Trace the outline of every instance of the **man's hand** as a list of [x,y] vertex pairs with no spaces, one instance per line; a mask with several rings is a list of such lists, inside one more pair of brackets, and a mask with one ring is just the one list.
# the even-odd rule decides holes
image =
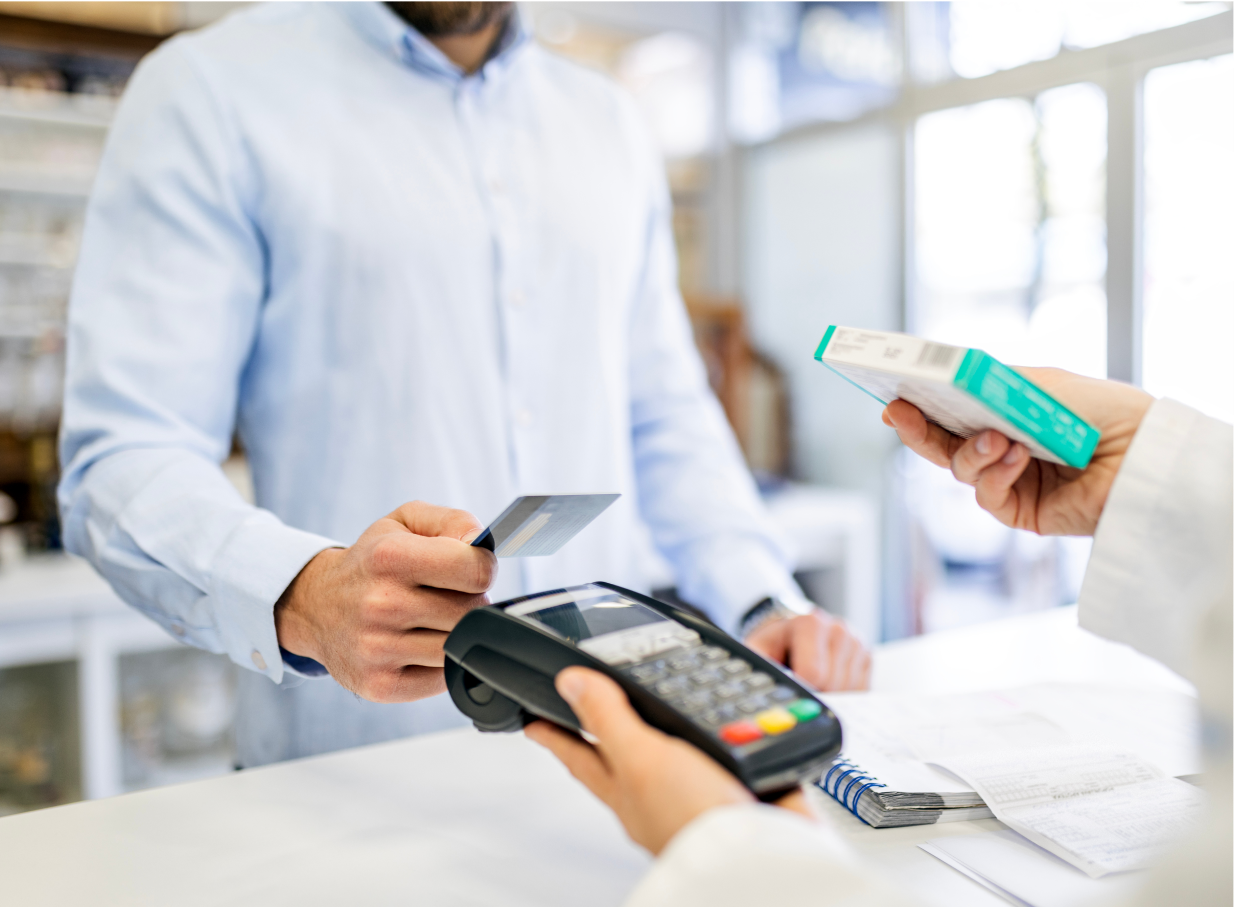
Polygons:
[[375,523],[350,548],[323,550],[301,571],[274,608],[279,644],[290,652],[320,661],[339,684],[373,702],[401,702],[429,697],[445,691],[443,643],[449,632],[466,612],[488,602],[484,594],[495,578],[498,563],[492,552],[468,544],[483,528],[470,513],[413,501]]
[[[526,736],[551,750],[581,782],[614,811],[631,838],[657,856],[678,832],[706,810],[721,806],[754,803],[754,796],[732,775],[692,745],[650,727],[634,712],[621,688],[604,674],[573,666],[558,673],[556,688],[597,742],[594,746],[548,722],[538,721],[526,726]],[[777,804],[814,818],[799,790],[780,800]]]
[[892,401],[883,412],[883,422],[894,428],[903,444],[934,464],[949,468],[960,482],[975,486],[978,504],[1006,525],[1045,535],[1093,535],[1115,477],[1131,441],[1154,398],[1139,389],[1117,382],[1087,378],[1058,369],[1022,368],[1017,370],[1100,430],[1102,436],[1089,465],[1083,471],[1031,457],[1025,447],[990,429],[966,441],[927,421],[917,408],[902,400]]
[[767,658],[790,668],[800,677],[819,691],[866,690],[869,686],[871,660],[868,652],[843,622],[816,608],[812,613],[798,617],[769,620],[755,628],[745,641],[750,648]]

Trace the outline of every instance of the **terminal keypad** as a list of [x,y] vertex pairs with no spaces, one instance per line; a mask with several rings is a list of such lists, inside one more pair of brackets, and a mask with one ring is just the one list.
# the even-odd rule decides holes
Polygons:
[[739,746],[792,730],[797,724],[813,719],[822,711],[816,700],[802,698],[790,687],[778,684],[771,675],[754,669],[750,663],[717,646],[696,645],[682,648],[626,668],[625,673],[636,682],[648,688],[732,745]]

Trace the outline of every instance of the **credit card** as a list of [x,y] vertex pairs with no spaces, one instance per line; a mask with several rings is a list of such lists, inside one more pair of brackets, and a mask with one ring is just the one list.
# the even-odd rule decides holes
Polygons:
[[472,542],[473,546],[486,548],[500,557],[548,556],[555,553],[606,509],[621,494],[560,494],[524,496],[518,498]]

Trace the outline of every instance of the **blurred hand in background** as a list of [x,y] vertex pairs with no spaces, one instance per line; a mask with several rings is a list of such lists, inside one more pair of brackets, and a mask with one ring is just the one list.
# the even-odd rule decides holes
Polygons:
[[802,679],[819,691],[830,692],[869,689],[871,656],[859,640],[844,623],[817,607],[812,613],[796,617],[769,620],[755,628],[744,641],[750,648],[767,658],[790,668]]

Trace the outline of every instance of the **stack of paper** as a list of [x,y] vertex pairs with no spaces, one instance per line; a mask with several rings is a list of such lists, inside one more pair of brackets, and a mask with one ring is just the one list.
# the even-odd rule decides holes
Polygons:
[[1139,690],[1091,684],[1040,684],[1010,690],[945,696],[916,696],[900,694],[827,694],[824,699],[840,718],[844,729],[844,753],[819,785],[870,825],[880,828],[990,817],[993,812],[972,784],[936,766],[945,756],[1016,751],[1042,746],[1080,744],[1106,747],[1137,755],[1169,776],[1191,775],[1199,771],[1198,716],[1195,698],[1160,690]]
[[944,757],[942,764],[972,786],[1000,820],[1029,840],[1095,878],[1146,867],[1165,847],[1197,827],[1206,799],[1201,789],[1167,775],[1138,756],[1128,752],[1082,745],[1044,747],[977,755]]

